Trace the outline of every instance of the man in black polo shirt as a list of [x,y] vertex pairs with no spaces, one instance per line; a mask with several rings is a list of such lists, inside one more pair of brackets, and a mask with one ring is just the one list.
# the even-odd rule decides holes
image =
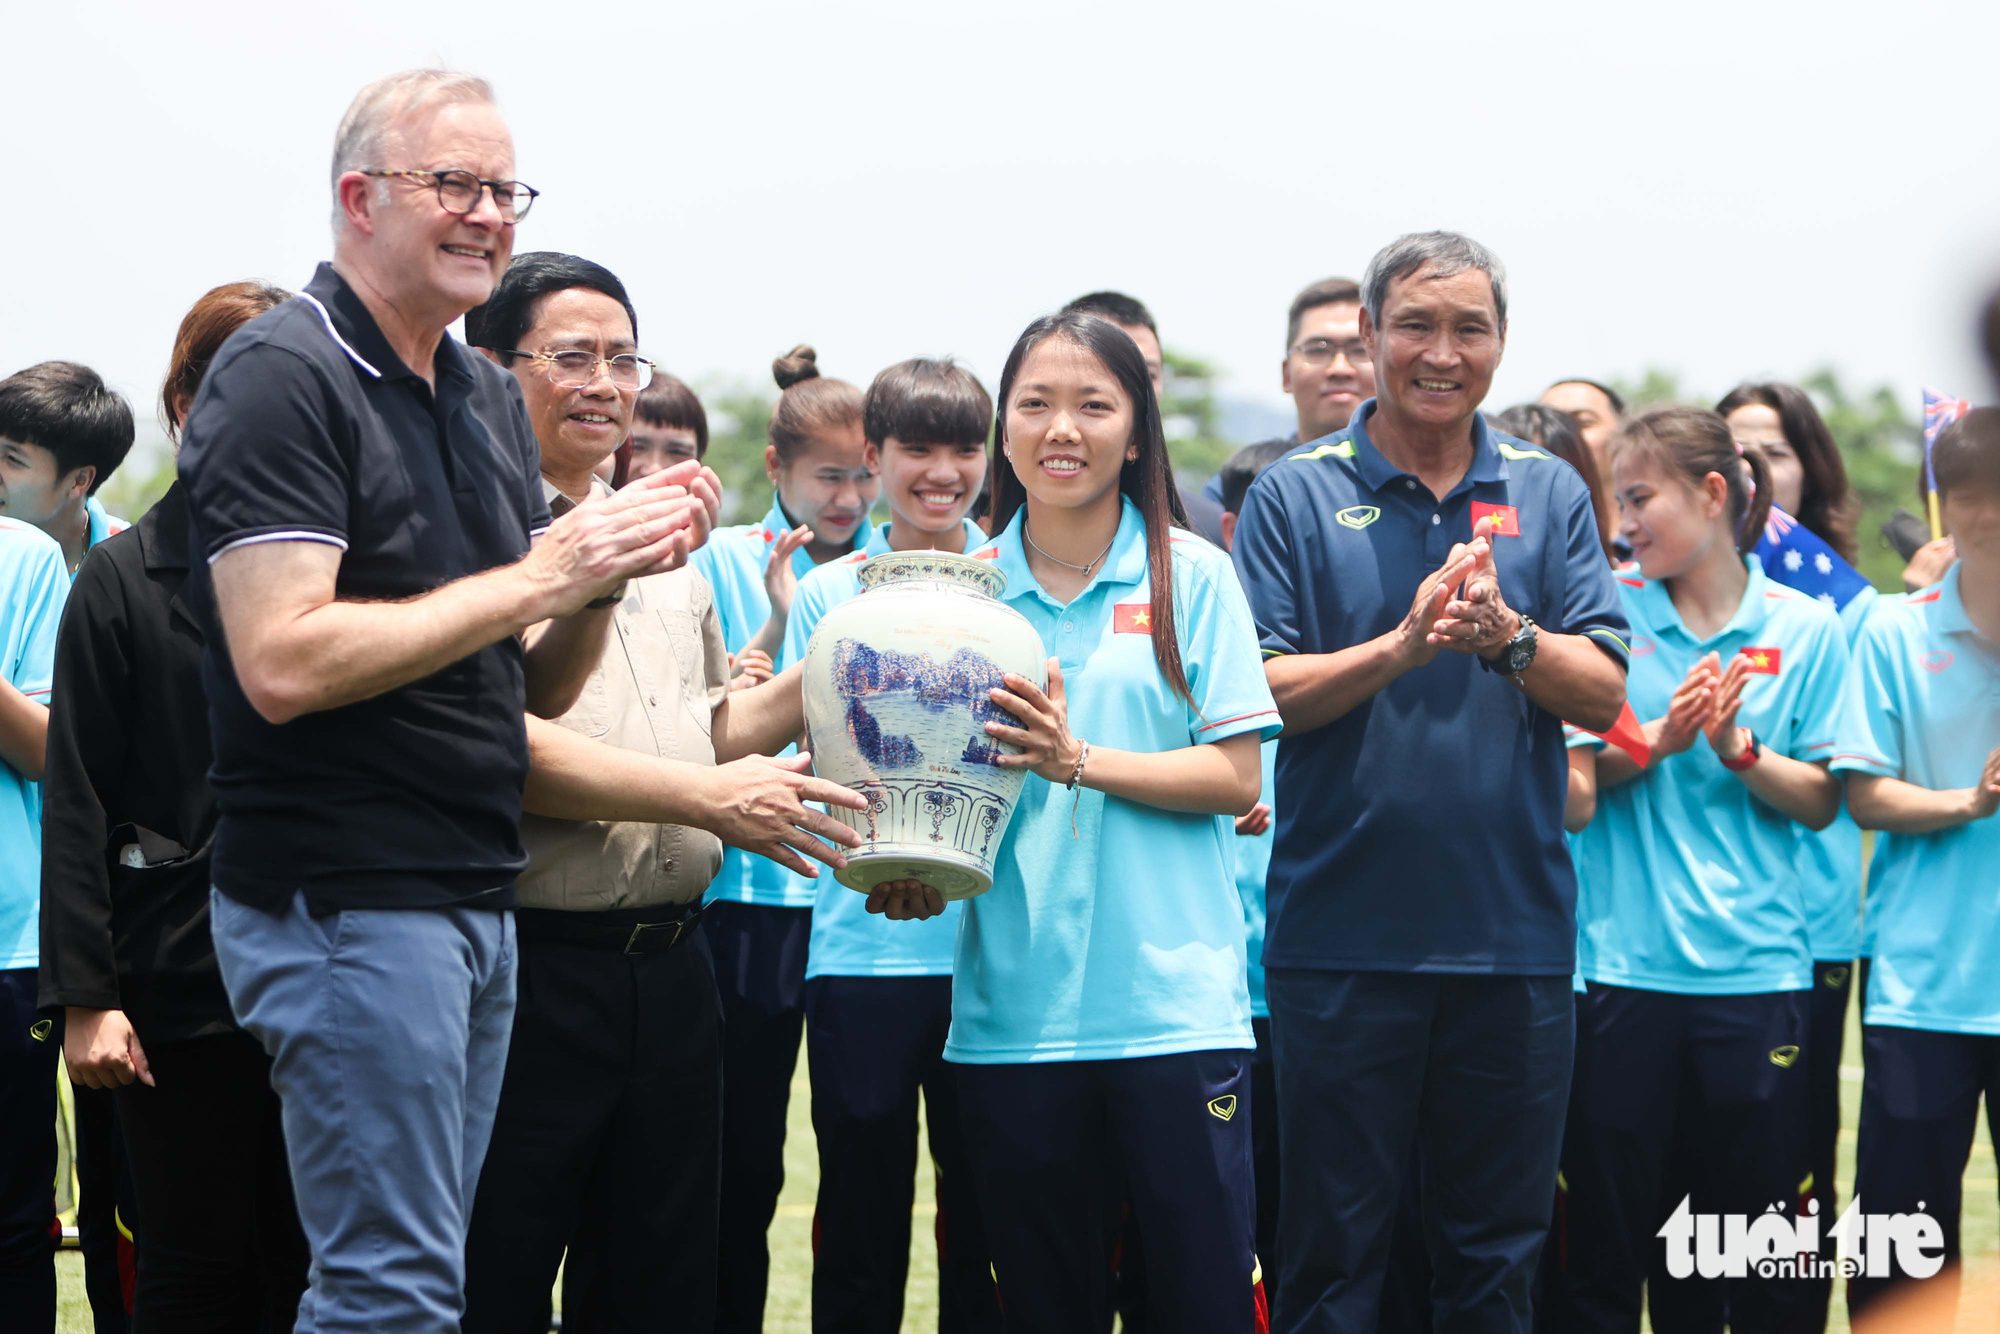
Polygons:
[[573,704],[596,662],[625,579],[676,567],[713,521],[714,481],[691,467],[660,474],[551,520],[538,475],[536,443],[514,378],[445,335],[450,322],[485,299],[510,257],[514,228],[534,193],[514,180],[512,141],[483,80],[418,70],[370,85],[347,112],[335,146],[336,253],[300,295],[239,330],[220,352],[189,415],[180,460],[213,623],[204,670],[214,744],[213,937],[235,1015],[271,1052],[299,1208],[314,1259],[299,1330],[456,1330],[461,1312],[465,1225],[498,1098],[514,1005],[513,881],[525,863],[518,830],[527,754],[523,710],[558,715]]
[[1360,326],[1378,389],[1343,429],[1270,466],[1249,489],[1233,549],[1286,726],[1276,760],[1277,826],[1267,885],[1266,975],[1286,1176],[1278,1227],[1284,1239],[1274,1330],[1375,1330],[1396,1205],[1418,1151],[1439,1327],[1527,1331],[1530,1283],[1548,1223],[1572,1055],[1575,886],[1562,828],[1567,768],[1562,720],[1605,730],[1624,702],[1625,626],[1582,479],[1553,456],[1491,431],[1477,411],[1505,346],[1505,288],[1499,261],[1462,235],[1429,232],[1392,242],[1368,266]]

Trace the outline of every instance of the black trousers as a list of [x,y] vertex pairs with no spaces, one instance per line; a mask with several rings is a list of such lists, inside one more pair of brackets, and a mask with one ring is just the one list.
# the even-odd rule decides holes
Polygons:
[[951,977],[817,977],[806,982],[806,1037],[820,1169],[813,1233],[812,1327],[817,1334],[895,1334],[902,1327],[916,1164],[918,1096],[921,1089],[936,1185],[935,1236],[939,1259],[939,1329],[942,1334],[995,1334],[1002,1326],[961,1127],[956,1068],[941,1059],[951,1013]]
[[147,1046],[156,1085],[133,1084],[114,1091],[134,1191],[139,1235],[133,1326],[135,1334],[284,1334],[292,1329],[307,1280],[309,1253],[294,1204],[277,1097],[269,1085],[270,1059],[256,1040],[241,1032]]
[[57,1064],[61,1045],[61,1025],[45,1022],[35,1009],[37,969],[0,970],[0,1143],[8,1147],[0,1156],[0,1328],[11,1334],[49,1334],[54,1330],[56,1311],[55,1244],[58,1235],[53,1193],[56,1167]]
[[522,922],[514,1028],[493,1133],[475,1196],[467,1245],[465,1334],[547,1334],[552,1286],[562,1261],[564,1331],[710,1330],[714,1317],[717,1234],[721,1024],[713,971],[699,927],[675,947],[647,955],[541,940]]
[[[1691,1212],[1756,1216],[1775,1204],[1795,1208],[1807,1170],[1805,1147],[1798,1134],[1807,1103],[1803,1048],[1808,1037],[1807,992],[1709,996],[1667,993],[1592,983],[1579,1011],[1578,1087],[1564,1149],[1563,1174],[1567,1187],[1569,1289],[1579,1329],[1623,1333],[1639,1328],[1641,1294],[1651,1256],[1665,1246],[1656,1234],[1675,1206],[1661,1200],[1676,1146],[1692,1146]],[[1752,1278],[1709,1281],[1711,1309],[1725,1303],[1733,1330],[1775,1331],[1801,1307],[1802,1281]]]
[[[1837,1147],[1841,1116],[1839,1070],[1844,1047],[1845,1015],[1854,984],[1853,961],[1833,960],[1814,962],[1815,984],[1808,997],[1809,1033],[1803,1058],[1807,1073],[1806,1139],[1811,1185],[1807,1196],[1819,1203],[1823,1257],[1834,1258],[1837,1244],[1829,1234],[1836,1218]],[[1663,1247],[1653,1253],[1647,1280],[1647,1303],[1654,1334],[1722,1334],[1729,1315],[1722,1286],[1695,1278],[1674,1278],[1666,1271]],[[1783,1334],[1818,1334],[1825,1329],[1833,1279],[1816,1276],[1803,1279],[1798,1303],[1782,1321]],[[1690,1139],[1681,1139],[1674,1150],[1663,1195],[1663,1215],[1697,1187],[1700,1167],[1700,1148]]]
[[85,1289],[92,1313],[94,1334],[127,1334],[132,1329],[131,1308],[139,1233],[132,1179],[122,1136],[115,1094],[110,1089],[92,1089],[72,1083],[75,1172],[77,1183],[77,1226],[84,1267]]
[[[1274,1289],[1279,1268],[1277,1224],[1281,1176],[1278,1133],[1278,1109],[1269,1018],[1253,1017],[1252,1026],[1256,1044],[1250,1067],[1251,1091],[1250,1107],[1255,1195],[1256,1251],[1259,1272],[1267,1293]],[[1123,1334],[1150,1334],[1150,1293],[1146,1278],[1145,1255],[1137,1220],[1128,1206],[1124,1210],[1123,1227],[1117,1253],[1117,1310]],[[1428,1278],[1427,1260],[1422,1273]]]
[[1431,1308],[1439,1328],[1526,1332],[1530,1328],[1534,1277],[1546,1237],[1573,1057],[1575,1013],[1570,976],[1466,975],[1273,968],[1266,970],[1286,1167],[1280,1222],[1284,1257],[1272,1327],[1286,1334],[1338,1334],[1379,1328],[1396,1222],[1409,1206],[1413,1158],[1421,1164],[1417,1208],[1432,1274]]
[[1253,1166],[1248,1119],[1251,1097],[1247,1050],[1212,1050],[1137,1058],[957,1066],[962,1117],[999,1289],[1005,1329],[1023,1334],[1100,1334],[1109,1327],[1113,1297],[1109,1257],[1117,1219],[1107,1205],[1125,1190],[1143,1237],[1151,1302],[1149,1328],[1168,1334],[1247,1334],[1267,1328],[1264,1292],[1256,1281]]
[[723,1334],[761,1334],[770,1263],[767,1234],[784,1180],[783,1155],[789,1098],[804,1022],[804,976],[812,909],[715,901],[704,908],[702,928],[712,949],[723,1020],[723,1127],[716,1329]]
[[1855,1195],[1869,1216],[1924,1212],[1937,1221],[1943,1235],[1945,1270],[1932,1277],[1916,1281],[1902,1274],[1889,1248],[1891,1274],[1849,1280],[1850,1315],[1857,1318],[1898,1285],[1914,1282],[1951,1286],[1958,1282],[1963,1179],[1984,1093],[1990,1142],[2000,1146],[2000,1037],[1874,1025],[1863,1027],[1865,1070],[1860,1120]]

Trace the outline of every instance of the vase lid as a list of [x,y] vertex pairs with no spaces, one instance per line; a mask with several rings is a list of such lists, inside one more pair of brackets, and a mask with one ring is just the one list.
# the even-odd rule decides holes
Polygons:
[[914,580],[937,580],[961,584],[997,599],[1006,586],[1006,575],[992,563],[957,554],[934,551],[914,550],[877,555],[864,562],[857,573],[863,591],[886,584]]

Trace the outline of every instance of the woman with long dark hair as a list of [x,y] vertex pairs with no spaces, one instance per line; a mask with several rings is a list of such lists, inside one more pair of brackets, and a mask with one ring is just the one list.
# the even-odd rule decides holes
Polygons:
[[[250,1331],[290,1329],[306,1282],[307,1248],[296,1217],[269,1057],[233,1020],[209,935],[209,845],[217,814],[207,778],[211,752],[201,675],[203,637],[182,596],[190,565],[187,500],[177,482],[135,525],[94,548],[77,575],[58,641],[44,797],[42,1006],[66,1011],[65,1057],[71,1079],[90,1088],[113,1088],[133,1181],[139,1237],[133,1316],[138,1331]],[[195,303],[180,325],[161,402],[171,434],[177,434],[211,361],[232,332],[291,296],[267,283],[239,282],[212,289]]]
[[[1796,1204],[1809,1167],[1796,1129],[1805,1109],[1809,994],[1815,979],[1796,861],[1802,831],[1826,828],[1840,807],[1839,783],[1827,770],[1848,651],[1836,614],[1816,599],[1768,579],[1754,555],[1774,488],[1762,455],[1739,454],[1722,418],[1695,408],[1650,411],[1625,426],[1613,446],[1615,496],[1636,564],[1617,577],[1633,637],[1628,692],[1652,751],[1646,768],[1615,746],[1599,754],[1596,818],[1577,836],[1579,964],[1588,989],[1578,1012],[1577,1079],[1565,1149],[1570,1294],[1582,1329],[1636,1328],[1648,1256],[1656,1252],[1664,1178],[1681,1145],[1694,1173],[1692,1212],[1760,1216],[1772,1204]],[[1803,1291],[1793,1279],[1728,1280],[1728,1319],[1739,1330],[1773,1330],[1796,1310]]]
[[1771,475],[1770,502],[1825,541],[1850,565],[1857,559],[1856,527],[1860,509],[1859,499],[1851,490],[1839,448],[1819,411],[1803,389],[1784,382],[1739,384],[1717,403],[1714,411],[1725,419],[1737,444],[1759,451]]
[[[1233,816],[1248,812],[1261,792],[1259,742],[1279,730],[1245,599],[1224,553],[1184,530],[1147,368],[1131,338],[1096,316],[1060,315],[1035,320],[1017,342],[1000,377],[998,450],[992,462],[994,542],[982,551],[1008,578],[1001,598],[1032,622],[1052,656],[1046,692],[1013,675],[991,697],[1019,722],[987,724],[991,736],[1020,750],[996,761],[1029,774],[997,858],[994,888],[967,904],[957,946],[947,1060],[957,1063],[966,1137],[1008,1329],[1099,1334],[1109,1320],[1108,1201],[1129,1200],[1146,1248],[1154,1326],[1162,1330],[1251,1331],[1262,1303],[1254,1248],[1253,1171],[1248,1115],[1251,1048],[1243,911],[1234,886]],[[925,915],[938,904],[901,886],[878,891],[871,906]]]

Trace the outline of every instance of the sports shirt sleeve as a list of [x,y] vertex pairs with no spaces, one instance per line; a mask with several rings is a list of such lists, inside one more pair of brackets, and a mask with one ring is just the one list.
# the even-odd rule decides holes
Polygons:
[[319,373],[294,352],[266,343],[251,343],[209,371],[190,417],[179,463],[197,530],[207,542],[205,557],[210,563],[234,547],[274,541],[309,541],[346,549],[353,468],[347,441],[335,436],[343,413]]
[[1229,565],[1212,552],[1208,560],[1175,562],[1177,635],[1192,699],[1186,707],[1191,742],[1212,743],[1246,732],[1256,732],[1263,741],[1277,736],[1282,724],[1262,667],[1256,633],[1244,595]]
[[[1240,513],[1233,541],[1233,562],[1240,585],[1238,597],[1246,602],[1254,625],[1255,641],[1264,659],[1302,652],[1301,618],[1289,517],[1268,470],[1251,484]],[[1283,459],[1272,467],[1283,466]]]
[[1788,756],[1810,762],[1829,762],[1837,750],[1836,742],[1849,659],[1846,638],[1836,615],[1816,619],[1814,633],[1803,647],[1805,677],[1796,699]]
[[1836,772],[1854,772],[1890,777],[1903,776],[1903,716],[1906,698],[1895,649],[1900,638],[1890,613],[1869,618],[1855,647],[1843,688],[1839,723],[1830,768]]
[[[60,623],[70,587],[60,545],[34,534],[33,551],[14,563],[15,585],[3,591],[6,610],[4,660],[0,660],[8,681],[26,697],[47,707],[51,701],[54,661]],[[0,534],[0,540],[27,542],[30,536]]]
[[1564,469],[1568,475],[1561,482],[1567,495],[1566,552],[1562,624],[1552,627],[1557,633],[1586,636],[1623,668],[1629,665],[1629,627],[1611,570],[1600,541],[1593,504],[1588,489],[1572,470]]
[[781,672],[804,659],[813,631],[828,609],[826,605],[826,581],[820,577],[820,570],[816,569],[797,585],[776,667]]

